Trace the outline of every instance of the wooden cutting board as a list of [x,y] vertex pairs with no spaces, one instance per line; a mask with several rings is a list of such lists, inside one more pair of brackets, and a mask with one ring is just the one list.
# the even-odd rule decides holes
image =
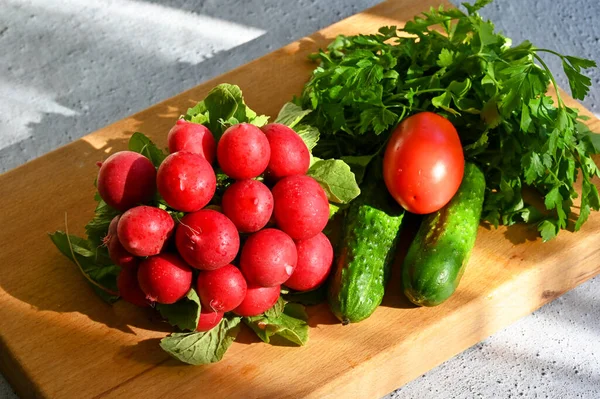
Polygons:
[[[227,82],[240,85],[251,108],[274,117],[282,104],[300,91],[313,66],[305,57],[340,34],[372,33],[383,25],[401,25],[418,13],[440,4],[440,0],[398,0],[385,2],[137,114],[109,126],[0,176],[0,369],[21,396],[85,398],[162,397],[260,398],[337,397],[381,397],[599,273],[600,269],[600,214],[593,214],[580,233],[562,232],[557,240],[544,245],[532,229],[521,226],[492,230],[481,227],[468,269],[456,295],[438,308],[414,308],[401,296],[396,275],[383,304],[371,318],[357,325],[341,326],[323,305],[310,308],[310,344],[301,348],[272,346],[258,342],[249,331],[242,332],[221,363],[193,368],[172,359],[157,345],[170,327],[153,319],[151,314],[123,302],[111,307],[96,297],[75,266],[55,249],[45,234],[63,226],[67,212],[71,233],[82,234],[84,224],[93,216],[95,162],[106,158],[108,154],[125,148],[129,134],[142,130],[164,148],[167,132],[178,116],[220,82]],[[600,130],[600,120],[591,119],[591,129]]]

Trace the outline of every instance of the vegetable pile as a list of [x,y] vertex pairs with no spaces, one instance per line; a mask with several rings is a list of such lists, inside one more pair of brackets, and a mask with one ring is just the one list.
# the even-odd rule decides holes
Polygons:
[[[382,300],[402,222],[402,210],[425,215],[402,263],[402,289],[408,299],[419,306],[436,306],[447,300],[455,291],[465,270],[481,220],[495,226],[528,223],[536,226],[544,241],[552,239],[563,229],[579,230],[592,211],[600,208],[598,190],[592,181],[600,172],[591,156],[600,150],[598,137],[586,128],[577,110],[565,105],[552,74],[539,54],[549,53],[562,59],[573,97],[583,99],[592,83],[581,71],[596,66],[595,62],[534,47],[529,41],[516,46],[479,15],[478,10],[492,0],[478,0],[474,5],[464,4],[467,14],[457,9],[433,9],[409,22],[403,28],[383,27],[374,35],[338,36],[328,47],[311,56],[319,63],[295,104],[312,111],[305,120],[321,131],[321,139],[313,151],[316,156],[342,158],[354,169],[363,192],[344,213],[344,230],[328,291],[330,309],[344,324],[360,321],[370,316]],[[574,187],[579,176],[582,184],[579,215],[572,215],[574,201],[579,195]],[[550,83],[556,90],[556,103],[546,92]],[[390,205],[390,194],[398,205]],[[388,191],[381,190],[381,178]]]
[[[139,132],[131,137],[128,151],[116,152],[99,164],[96,216],[86,227],[87,240],[57,230],[50,238],[64,254],[76,263],[98,293],[111,304],[119,297],[139,307],[151,307],[178,330],[161,341],[161,347],[175,357],[190,364],[203,364],[218,361],[235,338],[242,320],[266,343],[274,337],[304,346],[308,338],[307,314],[302,303],[322,294],[317,290],[327,279],[334,257],[332,244],[322,232],[329,222],[331,201],[340,205],[348,202],[360,193],[349,166],[340,160],[320,160],[311,156],[310,150],[318,141],[319,131],[299,124],[307,112],[289,103],[284,107],[275,123],[267,124],[268,117],[258,115],[246,106],[238,86],[223,84],[212,90],[206,98],[179,120],[168,133],[168,156]],[[281,298],[282,291],[290,301]]]
[[[274,123],[247,107],[238,86],[220,84],[176,122],[168,134],[168,156],[141,133],[132,134],[128,151],[117,152],[100,164],[96,213],[86,227],[86,240],[58,230],[50,236],[57,247],[78,266],[95,291],[110,304],[120,298],[141,307],[152,307],[177,330],[160,342],[162,348],[185,363],[204,364],[220,360],[244,322],[262,341],[283,340],[302,346],[309,339],[305,306],[327,300],[332,313],[344,324],[360,322],[372,315],[382,301],[406,212],[424,216],[402,263],[402,292],[418,306],[438,306],[453,295],[465,270],[481,220],[493,225],[533,224],[546,242],[565,229],[579,230],[593,210],[600,210],[600,196],[591,179],[600,175],[592,156],[600,151],[599,138],[585,127],[577,110],[566,106],[540,53],[550,53],[562,59],[573,97],[583,99],[592,83],[581,71],[595,66],[595,62],[534,47],[529,41],[515,46],[477,12],[492,0],[478,0],[474,5],[464,4],[467,14],[459,10],[432,9],[402,27],[382,27],[377,35],[339,36],[326,48],[311,57],[319,63],[299,98],[284,105]],[[582,184],[579,215],[572,214],[578,176]],[[549,84],[556,88],[556,100],[546,94]]]
[[[320,62],[298,101],[303,107],[315,110],[306,120],[321,131],[322,137],[314,154],[327,157],[364,156],[375,155],[388,140],[391,129],[407,116],[421,111],[432,111],[446,117],[458,130],[467,160],[476,163],[485,174],[487,183],[483,219],[492,224],[536,223],[543,240],[551,239],[567,226],[576,193],[574,185],[578,175],[582,176],[581,210],[573,228],[578,231],[592,210],[600,209],[599,193],[590,180],[600,173],[590,154],[598,152],[576,108],[566,107],[558,91],[556,101],[546,94],[549,83],[557,89],[555,80],[539,53],[549,53],[560,57],[574,98],[583,100],[592,82],[581,71],[596,66],[594,61],[559,54],[551,50],[537,48],[527,41],[512,47],[510,39],[495,31],[492,23],[481,18],[477,11],[492,0],[479,0],[473,5],[465,4],[468,15],[457,9],[435,9],[406,23],[404,28],[382,27],[376,35],[338,36],[326,49],[313,57]],[[521,195],[526,185],[543,194],[546,212],[540,212]]]

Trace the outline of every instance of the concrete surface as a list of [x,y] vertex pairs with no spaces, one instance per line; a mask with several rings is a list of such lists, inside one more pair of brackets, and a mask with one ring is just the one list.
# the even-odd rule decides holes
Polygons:
[[[126,0],[0,0],[0,172],[8,170],[99,128],[160,101],[374,4],[378,0],[302,0],[294,1],[172,0],[158,1]],[[596,278],[394,392],[387,398],[450,398],[499,397],[600,398],[600,321],[600,279]],[[482,12],[516,43],[527,37],[538,46],[600,61],[600,25],[594,23],[600,15],[600,3],[596,0],[497,0]],[[594,88],[584,105],[600,115],[600,71],[592,72]],[[9,386],[0,376],[0,398],[16,398]],[[560,70],[559,60],[547,57],[553,70]],[[559,85],[567,86],[559,71]]]

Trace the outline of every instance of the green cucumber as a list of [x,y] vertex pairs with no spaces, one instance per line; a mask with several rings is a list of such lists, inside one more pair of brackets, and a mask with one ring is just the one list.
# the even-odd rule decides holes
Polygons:
[[483,173],[475,165],[466,163],[463,180],[456,194],[448,204],[438,211],[425,216],[404,260],[402,278],[404,292],[410,301],[419,306],[436,306],[448,299],[456,290],[464,271],[475,242],[481,215],[485,189],[485,179]]
[[342,237],[328,289],[328,299],[330,308],[336,317],[344,324],[359,322],[369,317],[381,303],[389,274],[390,265],[394,257],[395,249],[404,212],[394,201],[389,194],[383,182],[379,180],[376,184],[372,183],[362,188],[362,194],[352,202],[345,217]]

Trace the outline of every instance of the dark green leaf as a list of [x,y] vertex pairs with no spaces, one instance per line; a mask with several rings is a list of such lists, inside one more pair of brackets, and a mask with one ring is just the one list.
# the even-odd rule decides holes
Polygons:
[[543,214],[536,208],[532,206],[528,206],[528,207],[523,208],[520,214],[522,219],[526,223],[534,223],[538,222],[543,218]]
[[567,63],[563,61],[563,69],[568,79],[571,91],[573,98],[583,100],[587,94],[591,85],[591,79],[579,72],[578,67],[577,69]]
[[578,68],[585,69],[598,67],[595,61],[572,56],[565,56],[565,57],[573,67]]
[[380,134],[396,123],[398,116],[393,112],[384,107],[370,108],[360,113],[360,126],[359,133],[365,133],[371,131],[376,134]]
[[151,161],[155,167],[159,167],[162,162],[165,158],[166,154],[160,149],[146,136],[142,133],[136,131],[131,137],[129,141],[128,147],[130,151],[134,151],[143,155]]
[[556,237],[558,230],[557,221],[548,219],[543,221],[538,225],[538,229],[541,235],[544,242],[548,241]]
[[529,112],[529,108],[527,104],[523,102],[521,113],[520,127],[521,131],[526,132],[528,132],[530,125],[531,127],[532,120]]
[[600,134],[593,132],[588,130],[585,134],[590,140],[591,143],[594,149],[594,153],[598,154],[599,152],[600,154]]
[[586,179],[584,179],[582,185],[582,193],[581,202],[580,213],[575,225],[575,231],[578,231],[588,218],[592,209],[596,211],[600,209],[600,199],[598,191],[596,187],[593,183]]
[[525,169],[525,176],[527,184],[531,184],[539,177],[544,173],[545,169],[541,161],[540,154],[533,152],[523,160],[524,165]]
[[241,123],[250,123],[260,127],[267,123],[268,117],[261,115],[259,116],[245,104],[241,90],[238,86],[229,84],[220,84],[211,90],[205,99],[189,110],[185,117],[189,121],[206,125],[211,131],[217,140],[219,140],[224,131],[228,127],[232,124]]
[[500,114],[498,109],[498,105],[494,98],[489,101],[487,101],[482,110],[481,117],[485,122],[489,128],[496,128],[502,122],[502,118]]
[[108,232],[108,228],[112,219],[120,212],[108,206],[101,198],[96,206],[94,218],[85,226],[86,235],[93,246],[100,246],[104,244],[104,240]]
[[433,106],[440,108],[454,115],[460,115],[460,113],[453,109],[451,107],[452,94],[448,91],[447,91],[435,97],[431,100]]
[[240,329],[239,325],[241,318],[237,317],[223,319],[220,324],[207,332],[198,332],[174,333],[162,339],[160,343],[161,348],[174,357],[182,362],[194,365],[198,365],[214,363],[220,361],[223,357],[227,350],[235,340]]
[[461,3],[467,10],[470,15],[474,14],[479,10],[489,4],[494,0],[477,0],[472,6],[471,4],[464,2],[466,3]]
[[563,206],[562,205],[563,199],[560,193],[559,188],[560,187],[555,187],[546,194],[545,199],[545,205],[548,210],[559,207]]
[[488,22],[481,21],[478,25],[476,29],[478,30],[479,39],[482,46],[487,46],[497,44],[500,38],[494,33],[494,28],[492,24]]
[[201,306],[199,298],[194,288],[191,288],[184,298],[173,304],[168,305],[164,304],[157,304],[156,308],[165,319],[172,325],[182,330],[196,330],[200,316]]

